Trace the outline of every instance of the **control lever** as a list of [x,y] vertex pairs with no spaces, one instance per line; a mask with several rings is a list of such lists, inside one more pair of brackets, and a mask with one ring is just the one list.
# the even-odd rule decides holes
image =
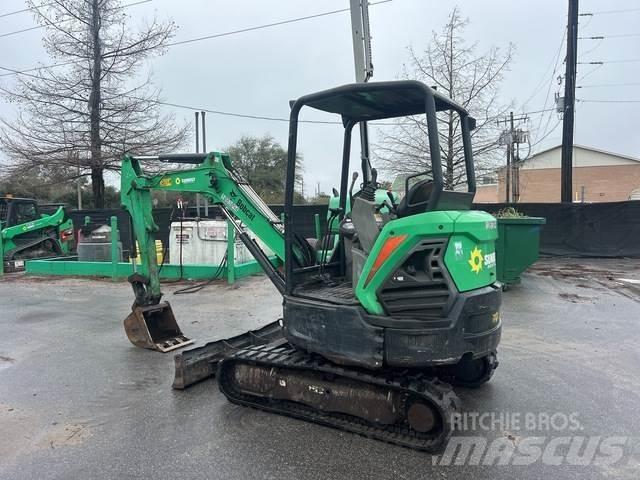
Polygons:
[[393,194],[391,191],[387,191],[387,195],[391,205],[395,211],[398,205],[395,201]]
[[349,190],[349,195],[350,207],[353,207],[353,196],[352,192],[359,175],[357,171],[354,171],[352,175],[352,179]]
[[376,207],[376,213],[380,213],[382,209],[382,208],[387,207],[390,213],[391,213],[395,214],[397,210],[398,205],[395,201],[393,194],[391,191],[387,191],[387,196],[388,198],[384,200],[381,204]]

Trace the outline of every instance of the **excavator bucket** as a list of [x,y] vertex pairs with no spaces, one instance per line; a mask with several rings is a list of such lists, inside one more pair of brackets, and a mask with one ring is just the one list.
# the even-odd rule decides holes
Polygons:
[[124,321],[124,326],[128,339],[136,346],[149,349],[157,350],[164,353],[180,348],[193,343],[194,341],[184,336],[179,327],[174,316],[171,306],[168,302],[162,302],[156,305],[142,307],[134,305],[133,310]]

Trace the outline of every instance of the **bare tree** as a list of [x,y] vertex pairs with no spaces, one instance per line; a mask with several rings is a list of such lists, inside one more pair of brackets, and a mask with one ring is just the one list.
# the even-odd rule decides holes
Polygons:
[[[430,43],[424,52],[418,52],[409,47],[409,64],[403,67],[403,77],[423,81],[463,106],[477,121],[477,127],[472,133],[473,152],[477,171],[481,174],[495,168],[499,159],[498,144],[499,131],[495,120],[507,112],[508,107],[500,104],[498,96],[503,74],[508,70],[514,47],[510,44],[503,54],[496,46],[481,54],[476,53],[477,45],[467,43],[464,39],[464,31],[468,21],[461,17],[459,10],[456,6],[450,14],[448,22],[440,33],[434,32]],[[376,147],[376,154],[384,170],[392,174],[420,173],[430,170],[429,150],[426,122],[423,115],[398,120],[388,133],[380,130],[381,141]],[[465,181],[463,146],[459,116],[454,112],[438,112],[438,121],[441,159],[444,175],[445,188],[451,189]]]
[[57,174],[64,173],[69,177],[90,176],[95,208],[103,208],[105,186],[104,177],[105,171],[119,171],[122,154],[128,151],[143,155],[177,148],[186,139],[186,125],[178,126],[172,116],[161,115],[159,111],[160,90],[154,87],[150,74],[140,74],[143,63],[149,56],[162,54],[175,29],[173,22],[153,20],[137,31],[132,31],[121,0],[30,0],[26,3],[33,9],[36,21],[45,27],[44,46],[57,67],[40,69],[33,74],[18,74],[15,86],[0,89],[8,100],[18,105],[17,119],[0,119],[0,147],[9,159],[7,169],[10,174],[25,174],[34,168],[54,169]]

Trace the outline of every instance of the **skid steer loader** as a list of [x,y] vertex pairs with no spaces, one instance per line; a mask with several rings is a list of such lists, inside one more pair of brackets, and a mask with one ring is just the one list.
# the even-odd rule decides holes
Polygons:
[[67,216],[63,206],[58,207],[54,213],[50,215],[40,213],[37,201],[33,199],[12,197],[7,195],[0,197],[0,256],[3,260],[4,271],[10,272],[24,269],[24,260],[62,255],[68,255],[74,236],[72,221]]
[[[214,342],[183,353],[182,378],[176,377],[183,385],[208,374],[215,365],[219,388],[230,401],[314,422],[420,450],[437,451],[451,434],[452,417],[459,405],[451,384],[477,387],[490,379],[497,365],[496,353],[501,331],[501,289],[496,279],[495,259],[496,221],[489,213],[470,210],[476,186],[470,138],[476,121],[459,105],[418,81],[396,81],[351,84],[303,96],[291,104],[284,223],[277,218],[233,168],[232,159],[224,153],[159,155],[156,160],[194,164],[192,169],[171,170],[155,175],[145,175],[139,162],[144,158],[124,157],[122,168],[122,204],[131,214],[143,261],[140,271],[131,278],[136,298],[133,309],[135,320],[124,327],[146,333],[145,346],[157,349],[154,336],[175,336],[180,343],[180,332],[168,302],[162,302],[153,242],[158,228],[151,215],[152,189],[200,193],[219,206],[283,297],[283,321],[234,338]],[[334,207],[336,244],[326,255],[320,255],[297,230],[298,214],[293,206],[299,117],[303,107],[339,115],[344,128],[338,207]],[[377,196],[377,174],[364,155],[360,166],[362,183],[360,190],[350,196],[351,132],[359,123],[417,115],[425,116],[430,156],[424,171],[407,176],[403,198]],[[467,191],[451,191],[444,188],[436,114],[442,111],[452,111],[460,120]],[[277,269],[247,233],[248,229],[284,262],[284,270]]]

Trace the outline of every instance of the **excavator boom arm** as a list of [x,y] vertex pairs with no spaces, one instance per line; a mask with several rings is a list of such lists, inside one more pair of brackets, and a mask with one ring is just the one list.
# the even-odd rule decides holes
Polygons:
[[139,273],[147,279],[146,292],[135,288],[137,304],[151,305],[157,304],[161,297],[158,266],[156,261],[155,238],[159,228],[153,219],[152,210],[153,205],[151,194],[153,190],[187,193],[199,193],[209,199],[212,204],[219,205],[238,231],[240,237],[281,292],[284,286],[284,280],[279,272],[272,267],[267,257],[257,244],[244,233],[239,224],[244,225],[284,262],[284,239],[282,223],[264,203],[251,187],[234,172],[228,155],[216,151],[205,155],[182,155],[153,157],[155,160],[193,164],[195,168],[169,170],[153,175],[145,175],[140,164],[140,157],[124,156],[121,173],[121,204],[130,214],[140,253],[141,262]]

